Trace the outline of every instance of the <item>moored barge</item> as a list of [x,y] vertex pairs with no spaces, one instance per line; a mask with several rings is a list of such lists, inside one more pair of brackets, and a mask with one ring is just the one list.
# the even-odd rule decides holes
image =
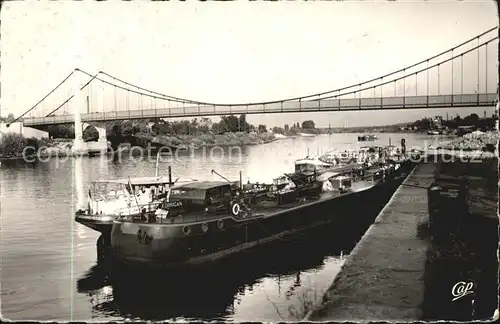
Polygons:
[[172,180],[171,169],[169,165],[168,178],[158,175],[158,170],[156,175],[151,177],[141,177],[105,180],[90,182],[87,195],[87,204],[86,208],[81,208],[76,211],[75,216],[75,221],[83,225],[101,233],[105,239],[109,238],[114,220],[117,216],[126,215],[134,215],[146,212],[154,212],[167,197],[171,186],[177,184],[195,182],[195,179],[180,179]]
[[375,166],[371,168],[332,177],[326,182],[318,181],[315,173],[295,173],[276,179],[273,184],[256,187],[252,184],[235,186],[229,182],[201,181],[172,187],[168,198],[156,212],[141,215],[117,217],[114,222],[111,235],[111,249],[118,262],[134,266],[160,268],[168,268],[202,263],[215,260],[243,250],[297,233],[335,222],[344,218],[353,218],[371,205],[382,207],[401,183],[414,165],[409,160],[396,164]]

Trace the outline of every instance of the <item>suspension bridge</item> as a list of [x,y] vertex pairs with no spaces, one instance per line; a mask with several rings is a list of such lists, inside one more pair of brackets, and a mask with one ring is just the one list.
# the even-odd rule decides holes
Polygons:
[[[497,66],[491,62],[496,62],[498,43],[498,27],[494,27],[445,51],[399,70],[359,83],[328,91],[298,97],[262,102],[236,103],[215,103],[181,98],[147,89],[102,71],[92,74],[77,68],[32,107],[18,117],[15,121],[22,121],[24,126],[38,127],[71,123],[87,125],[91,123],[99,130],[99,123],[116,120],[195,117],[237,114],[262,114],[281,113],[359,111],[446,108],[494,107],[497,101]],[[84,84],[77,82],[78,76],[88,79]],[[74,127],[78,134],[81,127]]]

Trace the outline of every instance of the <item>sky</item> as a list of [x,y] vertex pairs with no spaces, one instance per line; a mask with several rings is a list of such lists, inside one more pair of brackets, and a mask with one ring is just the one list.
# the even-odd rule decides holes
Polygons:
[[[361,82],[399,69],[443,51],[498,25],[496,5],[493,1],[478,0],[460,1],[428,1],[242,2],[178,2],[116,1],[97,2],[91,1],[14,1],[2,3],[0,51],[1,116],[13,113],[16,117],[32,106],[77,67],[93,74],[100,70],[152,90],[194,100],[224,103],[266,101],[311,94]],[[312,119],[319,126],[354,126],[392,124],[434,115],[467,115],[474,111],[482,116],[485,108],[464,110],[443,109],[435,110],[347,112],[296,114],[250,115],[248,119],[251,123],[272,126]],[[498,81],[497,41],[479,59],[488,61],[488,69],[482,64],[481,77],[488,75],[488,92],[495,92]],[[477,76],[476,61],[464,61],[465,91],[473,92]],[[69,81],[67,85],[40,113],[45,112],[70,94],[74,81]],[[104,92],[106,105],[111,105],[112,95],[109,89]],[[442,91],[450,90],[450,83],[443,82]],[[77,82],[85,82],[82,75]],[[494,109],[487,109],[489,115]]]

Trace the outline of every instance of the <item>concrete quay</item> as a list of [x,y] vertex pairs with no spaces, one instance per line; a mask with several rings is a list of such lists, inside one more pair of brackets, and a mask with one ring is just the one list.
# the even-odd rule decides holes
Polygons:
[[353,250],[331,286],[324,296],[322,305],[308,314],[305,319],[311,321],[415,321],[420,319],[422,314],[421,308],[424,298],[424,276],[429,242],[418,235],[419,229],[423,224],[427,224],[429,219],[427,189],[434,180],[434,174],[438,165],[434,163],[424,163],[417,166],[404,181]]

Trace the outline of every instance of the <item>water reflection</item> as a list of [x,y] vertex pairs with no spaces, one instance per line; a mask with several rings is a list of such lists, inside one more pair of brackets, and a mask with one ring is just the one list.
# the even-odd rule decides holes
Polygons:
[[[286,319],[296,320],[287,311],[288,307],[281,307],[272,303],[283,303],[293,296],[311,290],[310,281],[302,281],[304,275],[321,272],[325,258],[337,258],[337,268],[341,263],[340,256],[342,251],[351,249],[354,242],[331,228],[325,228],[320,235],[310,235],[284,240],[247,252],[224,261],[189,270],[161,272],[135,272],[105,263],[100,263],[93,266],[77,282],[78,292],[90,296],[93,310],[96,314],[146,320],[191,319],[218,320],[241,317],[251,321],[256,314],[246,313],[244,309],[238,314],[242,298],[251,294],[267,295],[260,299],[261,304],[267,297],[267,302],[276,309],[273,319],[280,320],[280,316]],[[282,299],[275,302],[270,299]]]
[[[287,249],[273,253],[268,246],[253,254],[252,258],[243,257],[240,261],[226,263],[225,268],[211,277],[206,273],[199,276],[198,280],[185,279],[187,275],[162,274],[150,280],[142,275],[122,280],[108,274],[106,267],[92,266],[96,261],[96,242],[99,234],[74,222],[75,207],[85,194],[90,181],[131,177],[154,176],[156,159],[136,161],[94,157],[79,159],[51,159],[47,162],[26,163],[21,160],[4,160],[0,168],[1,202],[0,206],[1,222],[0,248],[2,255],[1,277],[2,315],[9,319],[62,320],[119,319],[136,317],[169,319],[184,313],[190,316],[203,315],[202,319],[223,317],[227,320],[242,321],[280,321],[280,316],[293,320],[289,313],[290,304],[300,308],[300,299],[307,294],[309,287],[313,287],[319,298],[340,268],[339,250],[348,252],[376,215],[366,215],[366,220],[355,219],[359,232],[335,229],[323,236],[325,240],[314,245],[304,244],[287,245]],[[173,177],[218,180],[209,170],[214,169],[231,180],[238,180],[240,170],[244,180],[268,182],[282,173],[293,171],[293,161],[307,154],[307,148],[312,153],[335,149],[343,150],[357,145],[357,134],[336,134],[311,138],[291,138],[262,145],[243,147],[241,158],[230,160],[225,150],[225,158],[210,159],[199,155],[192,156],[180,154],[178,159],[160,163],[159,173],[166,177],[168,166],[172,166]],[[379,140],[370,144],[387,144],[390,137],[395,144],[404,136],[408,147],[415,145],[424,146],[423,142],[431,137],[412,134],[378,134]],[[343,237],[351,241],[340,243],[331,237]],[[148,296],[154,291],[161,291],[159,297]],[[78,293],[74,292],[78,280]]]

